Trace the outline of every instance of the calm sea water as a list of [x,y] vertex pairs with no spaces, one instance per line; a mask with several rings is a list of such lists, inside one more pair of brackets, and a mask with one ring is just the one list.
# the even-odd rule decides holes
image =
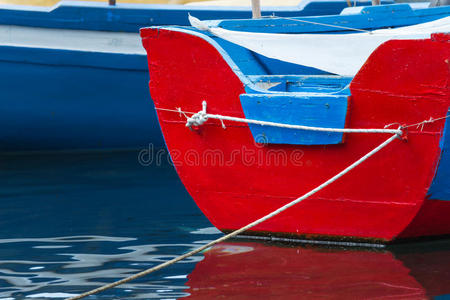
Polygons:
[[[220,236],[198,209],[183,187],[167,160],[145,166],[139,163],[137,151],[103,153],[74,153],[11,155],[0,155],[0,300],[65,298],[125,277],[177,256]],[[319,298],[360,299],[450,299],[450,242],[446,241],[401,246],[391,250],[325,248],[296,245],[278,245],[237,240],[217,245],[209,250],[168,268],[88,299],[175,299],[185,297],[193,299],[315,299]]]

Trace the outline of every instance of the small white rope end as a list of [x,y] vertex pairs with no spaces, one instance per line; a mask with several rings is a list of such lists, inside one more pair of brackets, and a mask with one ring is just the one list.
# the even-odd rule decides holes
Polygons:
[[424,128],[425,124],[432,123],[435,121],[431,116],[428,120],[424,120],[424,121],[418,124],[417,125],[417,129],[421,128],[420,129],[421,133],[422,132]]
[[222,119],[220,119],[221,125],[223,129],[226,129],[226,127]]
[[202,31],[209,31],[209,27],[202,21],[197,18],[192,16],[189,13],[188,15],[188,19],[191,25],[192,26]]

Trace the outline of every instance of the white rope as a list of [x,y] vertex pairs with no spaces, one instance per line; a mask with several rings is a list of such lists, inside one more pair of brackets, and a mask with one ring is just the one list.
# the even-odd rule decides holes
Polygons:
[[202,104],[202,110],[188,118],[187,117],[186,127],[192,128],[190,127],[194,126],[199,126],[201,125],[208,120],[208,116],[206,112],[206,105],[207,107],[206,101],[203,101]]
[[[268,16],[264,16],[261,18],[271,18],[284,19],[292,21],[305,23],[322,26],[353,31],[362,32],[366,32],[371,33],[372,31],[343,26],[317,22],[300,19],[291,18],[287,17],[276,16],[275,14]],[[191,26],[203,31],[211,31],[212,29],[208,24],[188,14],[188,18],[190,22]]]
[[431,117],[427,120],[424,120],[424,121],[406,126],[403,128],[407,128],[411,127],[416,126],[416,129],[419,129],[420,127],[420,131],[423,131],[424,126],[427,124],[433,123],[440,120],[446,119],[450,117],[450,115],[445,115],[447,116],[436,118]]
[[372,33],[372,31],[368,30],[360,29],[349,27],[336,25],[324,23],[322,23],[310,21],[299,19],[290,18],[286,17],[282,17],[276,16],[276,18],[289,20],[299,22],[311,24],[316,25],[329,27],[334,28],[343,29],[351,31],[363,32]]
[[[186,127],[198,126],[202,125],[209,119],[219,119],[222,123],[222,127],[224,127],[223,120],[246,123],[250,124],[254,124],[262,126],[268,126],[292,129],[314,131],[326,132],[345,133],[383,133],[403,135],[402,129],[367,129],[333,128],[317,127],[300,125],[296,125],[281,123],[265,121],[234,117],[226,116],[215,114],[208,114],[206,111],[206,101],[202,101],[202,110],[198,112],[193,114],[191,117],[187,117]],[[181,109],[175,110],[157,108],[155,109],[159,110],[178,112],[182,112]]]
[[337,180],[378,152],[400,136],[397,134],[394,135],[356,161],[339,173],[307,193],[283,206],[263,217],[239,229],[187,253],[161,264],[118,281],[105,285],[74,297],[68,298],[68,300],[77,300],[106,290],[128,282],[156,271],[162,269],[186,258],[196,254],[216,244],[231,238],[265,221],[275,216],[293,206],[323,189]]

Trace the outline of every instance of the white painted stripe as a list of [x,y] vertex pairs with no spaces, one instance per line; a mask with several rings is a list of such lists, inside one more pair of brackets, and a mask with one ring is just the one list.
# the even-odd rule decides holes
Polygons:
[[136,54],[146,55],[145,49],[143,48],[140,37],[138,33],[109,32],[99,31],[58,29],[31,27],[4,25],[0,25],[0,46],[15,46],[39,48],[56,49],[72,50],[92,52],[111,53]]
[[354,76],[374,50],[384,42],[394,39],[428,39],[433,32],[450,32],[450,17],[442,18],[431,22],[391,29],[381,29],[370,32],[363,32],[343,34],[278,34],[232,31],[217,27],[209,27],[209,23],[201,21],[189,15],[191,25],[201,30],[206,30],[225,40],[243,47],[267,57],[295,64],[312,67],[332,73],[347,76]]

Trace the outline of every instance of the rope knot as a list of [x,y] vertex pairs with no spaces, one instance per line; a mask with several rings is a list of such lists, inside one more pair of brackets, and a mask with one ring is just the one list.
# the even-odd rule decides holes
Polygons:
[[192,115],[191,117],[187,118],[186,127],[192,128],[192,126],[198,126],[202,125],[208,120],[208,116],[206,111],[207,105],[206,101],[203,101],[202,104],[202,110]]

